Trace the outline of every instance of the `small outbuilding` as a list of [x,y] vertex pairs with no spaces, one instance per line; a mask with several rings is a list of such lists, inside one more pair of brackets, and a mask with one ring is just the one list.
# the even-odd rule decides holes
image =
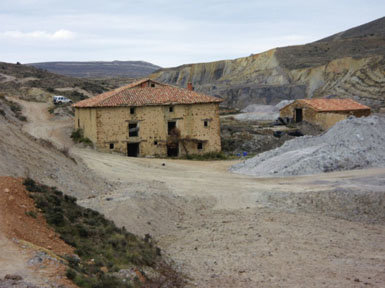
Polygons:
[[371,112],[370,107],[361,104],[351,99],[299,99],[280,109],[280,118],[290,118],[296,123],[304,121],[317,125],[324,129],[328,129],[338,122],[352,115],[358,117],[369,116]]

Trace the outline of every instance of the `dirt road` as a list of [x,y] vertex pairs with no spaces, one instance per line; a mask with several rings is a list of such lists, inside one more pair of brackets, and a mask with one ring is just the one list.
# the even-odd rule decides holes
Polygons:
[[[385,169],[362,170],[300,177],[255,179],[250,177],[232,174],[226,170],[233,162],[203,162],[178,160],[129,158],[119,155],[100,153],[87,149],[72,148],[71,153],[80,157],[95,174],[110,184],[103,192],[80,200],[79,204],[99,210],[118,224],[139,235],[150,234],[154,236],[163,252],[175,261],[175,265],[190,278],[188,287],[385,287],[385,196]],[[59,131],[63,129],[52,120],[31,118],[33,122],[24,128],[44,138],[49,138],[49,131]],[[57,141],[68,141],[60,136]],[[36,126],[45,127],[38,131]]]
[[59,148],[64,148],[62,147],[70,148],[73,144],[73,143],[69,136],[72,130],[73,120],[67,118],[61,119],[57,119],[53,120],[53,115],[49,114],[48,110],[53,105],[50,103],[32,102],[26,101],[19,99],[13,98],[12,100],[17,102],[23,106],[23,114],[27,116],[28,122],[24,125],[23,130],[28,133],[37,138],[40,138],[51,141],[54,144]]
[[[73,149],[75,154],[83,158],[88,166],[101,176],[120,183],[119,188],[93,199],[87,199],[81,204],[101,211],[120,225],[126,226],[128,230],[141,234],[149,233],[156,236],[161,247],[191,279],[190,287],[360,287],[365,283],[374,287],[382,287],[385,283],[385,227],[381,224],[371,224],[349,220],[349,215],[343,206],[319,198],[318,193],[324,194],[337,189],[361,189],[367,184],[371,184],[371,189],[383,190],[384,169],[345,172],[305,177],[258,179],[228,173],[227,168],[232,162],[206,162],[175,160],[130,158],[87,150]],[[302,210],[291,203],[291,196],[304,194],[315,196],[308,201],[323,205],[322,209],[331,211],[323,213]],[[277,194],[284,204],[268,198]],[[338,214],[347,220],[329,217],[330,213]],[[295,204],[301,203],[301,198],[293,198]]]

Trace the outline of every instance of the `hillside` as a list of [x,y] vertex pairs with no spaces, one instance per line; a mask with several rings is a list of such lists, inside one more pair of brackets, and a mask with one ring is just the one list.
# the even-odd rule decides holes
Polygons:
[[261,53],[242,58],[205,63],[183,65],[175,68],[162,69],[154,73],[151,77],[160,81],[181,86],[186,86],[187,82],[193,82],[196,90],[224,98],[223,105],[232,107],[243,108],[251,104],[275,104],[284,99],[294,99],[310,97],[349,97],[375,108],[385,105],[385,17],[374,21],[309,44],[278,48]]
[[110,62],[96,61],[94,62],[53,62],[31,63],[29,65],[55,73],[68,76],[75,77],[102,78],[122,77],[135,78],[139,78],[147,76],[160,68],[159,66],[143,61],[112,61]]
[[123,83],[133,81],[130,79],[92,80],[75,78],[56,74],[30,66],[25,65],[0,62],[0,92],[9,96],[15,96],[27,100],[32,100],[42,102],[50,100],[52,96],[57,94],[66,96],[76,101],[90,97],[117,87]]

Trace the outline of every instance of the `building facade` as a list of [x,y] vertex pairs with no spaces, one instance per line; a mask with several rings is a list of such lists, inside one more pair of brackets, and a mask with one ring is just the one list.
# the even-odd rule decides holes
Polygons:
[[286,117],[291,119],[295,122],[305,121],[319,126],[324,129],[328,129],[338,122],[352,115],[358,117],[369,116],[371,112],[370,107],[361,104],[351,99],[299,99],[280,109],[280,117],[284,118]]
[[131,156],[179,156],[189,154],[202,154],[221,151],[219,112],[219,104],[222,100],[218,98],[195,92],[191,85],[188,90],[156,82],[149,79],[145,79],[134,83],[74,104],[75,110],[75,129],[82,129],[84,136],[89,138],[94,144],[98,150],[119,152]]

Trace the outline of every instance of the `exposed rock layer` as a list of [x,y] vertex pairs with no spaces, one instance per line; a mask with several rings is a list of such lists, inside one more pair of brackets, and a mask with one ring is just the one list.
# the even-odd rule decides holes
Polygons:
[[350,97],[373,107],[385,106],[385,17],[372,22],[306,45],[295,46],[273,49],[266,52],[238,59],[186,65],[173,68],[163,69],[153,73],[151,77],[163,82],[185,87],[188,82],[192,82],[196,90],[224,98],[224,106],[243,108],[250,104],[275,104],[284,99],[294,99],[312,97]]

